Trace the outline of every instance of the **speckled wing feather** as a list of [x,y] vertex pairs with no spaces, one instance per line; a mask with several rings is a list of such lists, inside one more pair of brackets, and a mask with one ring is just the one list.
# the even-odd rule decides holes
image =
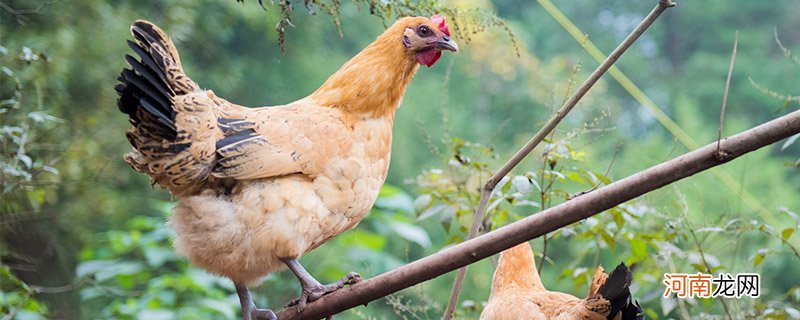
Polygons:
[[[301,173],[314,177],[322,171],[330,159],[334,158],[340,150],[347,150],[352,143],[352,135],[347,130],[341,119],[341,113],[337,109],[306,105],[301,102],[287,106],[259,108],[237,120],[221,119],[223,131],[228,131],[224,139],[217,141],[217,162],[212,171],[212,175],[218,178],[253,179],[279,176],[296,173]],[[224,129],[226,125],[231,129]]]
[[150,176],[152,182],[170,190],[176,196],[198,194],[201,190],[214,189],[216,184],[226,184],[225,180],[248,180],[300,173],[315,177],[338,150],[347,150],[352,142],[352,136],[343,124],[341,111],[333,108],[321,108],[306,101],[299,101],[287,106],[248,108],[236,105],[218,97],[213,92],[203,90],[183,72],[175,46],[166,34],[150,22],[139,20],[130,28],[136,41],[127,41],[138,59],[130,55],[124,56],[131,68],[122,70],[116,89],[120,96],[118,103],[120,110],[129,115],[132,127],[126,135],[135,150],[124,157],[133,168]]

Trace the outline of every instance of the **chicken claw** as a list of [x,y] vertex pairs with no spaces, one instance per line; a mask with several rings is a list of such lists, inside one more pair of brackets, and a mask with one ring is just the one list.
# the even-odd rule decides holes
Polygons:
[[357,272],[351,272],[338,281],[327,285],[323,285],[309,274],[296,259],[281,259],[296,276],[300,282],[302,287],[301,297],[292,301],[287,306],[293,306],[297,305],[299,311],[304,310],[307,303],[315,301],[325,295],[341,289],[346,285],[351,285],[359,282],[363,279]]
[[242,312],[242,316],[243,320],[278,320],[274,312],[268,309],[258,309],[253,302],[248,290],[245,285],[234,283],[238,295],[240,300]]

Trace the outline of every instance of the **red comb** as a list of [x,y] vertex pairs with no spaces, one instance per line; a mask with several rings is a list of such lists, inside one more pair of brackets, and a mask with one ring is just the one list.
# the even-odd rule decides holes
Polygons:
[[448,36],[450,36],[449,28],[446,23],[445,21],[445,17],[442,15],[437,14],[437,15],[432,16],[431,19],[435,24],[438,24],[438,28],[445,34]]

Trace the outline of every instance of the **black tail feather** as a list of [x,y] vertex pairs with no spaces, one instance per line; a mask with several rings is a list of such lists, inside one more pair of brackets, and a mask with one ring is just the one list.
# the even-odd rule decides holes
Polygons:
[[162,114],[172,119],[173,113],[169,96],[165,96],[160,94],[159,90],[147,82],[147,79],[137,72],[127,69],[123,69],[122,73],[121,73],[124,79],[127,83],[129,87],[132,85],[134,86],[133,91],[135,95],[139,95],[141,97],[146,97],[156,102]]
[[620,312],[622,316],[622,320],[636,320],[643,319],[641,307],[637,304],[639,303],[632,300],[629,287],[632,281],[632,272],[624,263],[620,263],[609,276],[604,284],[599,289],[599,293],[603,297],[611,302],[611,309],[607,319],[612,320]]
[[141,61],[147,68],[158,76],[161,80],[165,87],[169,90],[169,88],[166,84],[167,79],[165,74],[163,70],[152,58],[148,52],[137,44],[129,40],[127,42],[130,48],[140,57]]
[[153,74],[153,70],[148,67],[144,65],[133,57],[126,54],[125,59],[135,72],[145,78],[151,87],[159,91],[161,97],[167,98],[173,95],[167,91],[167,86],[158,76]]
[[177,135],[175,120],[176,113],[173,108],[172,99],[175,95],[174,91],[167,84],[167,80],[163,66],[155,62],[163,59],[154,59],[152,46],[158,43],[157,39],[134,26],[134,36],[140,40],[138,44],[129,40],[128,44],[139,57],[139,61],[131,55],[125,55],[125,59],[131,68],[122,70],[117,80],[120,82],[115,88],[119,96],[118,105],[120,111],[129,115],[132,125],[138,126],[145,122],[150,122],[147,127],[154,133],[159,135],[161,139],[174,140]]
[[625,320],[629,319],[638,320],[644,320],[644,315],[642,315],[642,309],[637,300],[633,300],[633,302],[626,305],[621,311],[621,319]]
[[[141,107],[155,116],[160,122],[166,124],[170,129],[175,129],[173,112],[168,98],[161,97],[157,90],[151,87],[142,76],[128,69],[123,69],[121,74],[126,87],[124,90],[130,91],[133,97],[136,98],[136,103],[129,105],[121,105],[120,108],[134,118],[137,118],[136,111]],[[124,101],[120,98],[120,103]],[[139,121],[142,119],[135,119]]]

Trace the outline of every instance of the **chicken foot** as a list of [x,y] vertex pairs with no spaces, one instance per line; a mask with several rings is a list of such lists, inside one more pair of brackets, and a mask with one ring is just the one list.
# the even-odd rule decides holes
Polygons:
[[240,300],[242,312],[242,316],[243,320],[278,320],[274,312],[268,309],[258,309],[255,305],[246,286],[238,283],[234,283],[236,290]]
[[293,272],[300,282],[302,287],[301,297],[292,301],[286,306],[292,306],[297,305],[301,312],[308,302],[312,302],[329,293],[333,292],[342,288],[346,285],[351,285],[361,281],[361,276],[357,273],[351,272],[338,281],[327,285],[323,285],[307,272],[303,266],[295,259],[286,258],[281,259],[289,268]]

